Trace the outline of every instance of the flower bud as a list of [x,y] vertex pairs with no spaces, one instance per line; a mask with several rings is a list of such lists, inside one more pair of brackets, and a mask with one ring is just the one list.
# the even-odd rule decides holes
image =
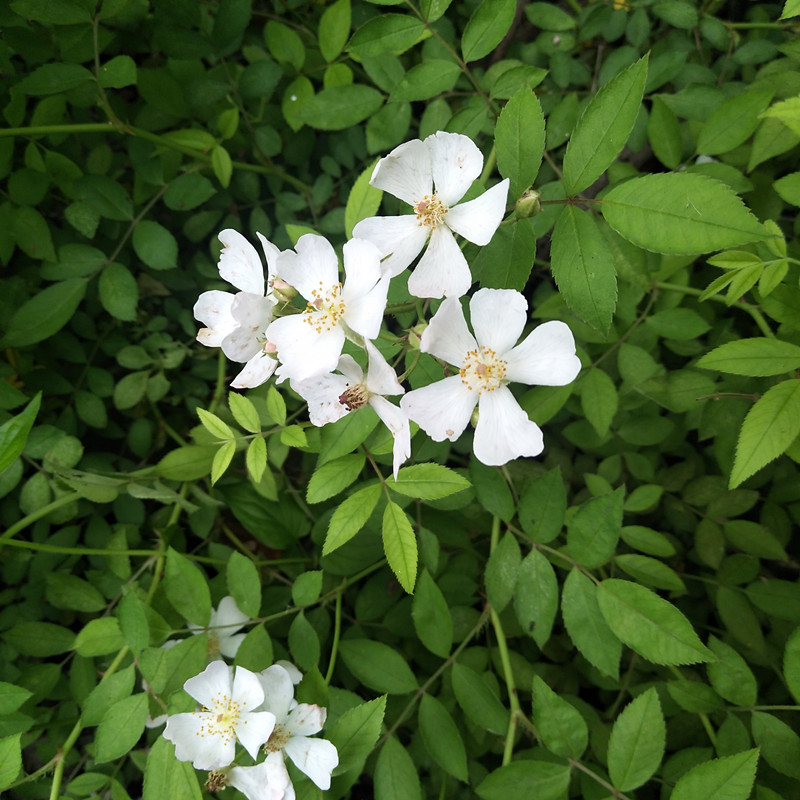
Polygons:
[[428,322],[420,322],[408,331],[408,343],[411,348],[416,350],[420,349],[420,344],[421,338],[427,326]]
[[523,194],[522,194],[516,203],[515,208],[515,213],[518,218],[526,218],[534,216],[540,213],[542,209],[540,199],[541,193],[529,187]]
[[280,278],[277,277],[273,279],[271,286],[271,290],[274,297],[281,303],[289,303],[297,296],[298,292],[291,284]]

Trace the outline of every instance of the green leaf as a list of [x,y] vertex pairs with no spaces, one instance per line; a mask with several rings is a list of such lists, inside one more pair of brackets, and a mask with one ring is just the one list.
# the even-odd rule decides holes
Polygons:
[[20,92],[34,96],[40,96],[66,92],[89,83],[94,80],[91,72],[78,64],[62,63],[50,63],[39,67],[16,84]]
[[417,570],[417,542],[413,528],[405,512],[402,508],[392,501],[388,501],[383,515],[382,530],[383,545],[388,563],[404,590],[409,593],[413,593]]
[[18,248],[27,255],[36,260],[56,261],[56,256],[49,226],[40,212],[33,208],[27,207],[13,208],[11,223],[14,239]]
[[517,617],[524,631],[531,636],[539,647],[543,648],[550,637],[558,608],[558,582],[553,567],[545,556],[537,549],[533,549],[523,560],[520,566],[514,596],[514,605]]
[[165,576],[163,586],[168,600],[179,614],[188,621],[204,627],[209,623],[211,611],[210,593],[206,576],[189,559],[170,546],[167,551]]
[[712,635],[709,639],[709,647],[716,657],[715,661],[709,662],[706,667],[712,688],[722,697],[737,706],[751,706],[757,703],[758,687],[752,671],[742,656],[733,648]]
[[687,618],[673,605],[645,587],[625,580],[608,579],[601,582],[598,588],[597,598],[600,609],[608,625],[617,637],[641,656],[654,663],[671,665],[688,664],[714,660],[714,655],[700,641]]
[[40,390],[27,405],[24,410],[7,421],[0,426],[0,473],[7,469],[19,456],[22,452],[40,407],[42,394]]
[[690,309],[678,307],[657,312],[645,319],[645,324],[662,337],[681,341],[700,337],[710,329],[710,324],[696,312]]
[[788,638],[786,644],[783,662],[783,674],[790,692],[797,702],[800,703],[800,628],[797,628]]
[[126,55],[121,55],[113,57],[99,68],[97,77],[99,85],[105,88],[122,88],[131,85],[135,85],[137,81],[137,71],[136,64],[130,56]]
[[[189,445],[170,452],[159,461],[155,469],[156,474],[167,480],[189,481],[201,478],[209,474],[216,451],[215,447]],[[135,405],[138,400],[130,405]]]
[[48,286],[32,298],[21,305],[11,318],[6,334],[0,342],[3,347],[21,347],[42,341],[54,335],[70,320],[84,296],[87,286],[86,280],[79,278],[72,278]]
[[516,9],[516,0],[483,0],[473,13],[465,28],[461,43],[462,53],[465,62],[475,61],[487,55],[498,46],[511,27]]
[[132,749],[143,733],[148,714],[147,693],[138,693],[119,701],[108,709],[97,730],[95,744],[95,762],[102,763],[120,758]]
[[640,109],[647,75],[648,57],[644,57],[614,77],[593,96],[577,124],[567,146],[563,168],[563,185],[568,195],[573,196],[593,184],[615,160],[627,142]]
[[33,694],[30,690],[6,682],[0,681],[0,714],[4,715],[13,713]]
[[659,253],[692,255],[736,246],[749,242],[766,240],[771,236],[727,185],[702,175],[683,172],[654,174],[631,179],[613,188],[603,197],[601,209],[606,220],[621,236],[639,247]]
[[251,618],[258,617],[261,605],[261,580],[257,568],[252,559],[235,550],[228,559],[226,570],[226,580],[229,592],[241,612]]
[[320,51],[326,62],[330,63],[338,57],[345,45],[349,36],[351,21],[351,0],[337,0],[327,7],[320,18],[318,37]]
[[598,331],[605,332],[610,327],[617,301],[616,267],[606,241],[592,215],[570,204],[559,215],[552,234],[551,253],[551,267],[553,275],[567,305],[582,319]]
[[753,738],[755,742],[761,749],[761,754],[769,765],[780,773],[800,781],[800,737],[787,724],[771,714],[766,714],[762,711],[753,711],[751,719],[751,726],[753,730]]
[[203,204],[213,196],[217,194],[217,190],[209,180],[200,174],[195,172],[182,175],[171,182],[167,188],[163,197],[165,205],[172,210],[178,211],[191,210]]
[[296,31],[281,22],[274,20],[269,20],[266,24],[264,31],[265,39],[270,53],[278,63],[291,65],[298,73],[302,68],[305,61],[306,50],[301,38]]
[[178,247],[175,237],[165,228],[157,222],[147,220],[143,220],[133,229],[132,242],[136,255],[149,267],[156,270],[162,270],[171,269],[177,267]]
[[725,343],[705,355],[697,362],[697,366],[733,374],[756,377],[780,375],[792,372],[800,367],[800,346],[774,338],[747,338]]
[[266,442],[264,438],[259,436],[253,439],[248,446],[246,453],[246,466],[248,473],[254,484],[258,484],[262,479],[267,468],[267,453]]
[[21,746],[21,733],[16,734],[0,738],[0,790],[4,790],[14,782],[22,769]]
[[406,659],[398,651],[379,641],[366,639],[348,639],[340,642],[340,654],[349,671],[361,682],[372,690],[388,694],[405,694],[416,690],[418,683]]
[[580,712],[570,703],[554,692],[538,675],[534,675],[533,684],[533,719],[538,734],[546,748],[555,755],[570,759],[580,759],[588,745],[588,727]]
[[455,662],[452,667],[452,676],[453,690],[459,705],[468,717],[478,726],[495,734],[503,735],[508,731],[509,713],[481,675],[465,665]]
[[79,611],[87,613],[98,612],[106,608],[107,602],[101,593],[87,581],[75,575],[63,572],[51,572],[46,577],[45,597],[50,604],[56,608]]
[[77,197],[104,218],[127,223],[133,219],[133,206],[131,198],[125,188],[117,181],[105,175],[85,175],[75,182],[75,190]]
[[441,591],[427,570],[423,569],[420,573],[412,603],[412,618],[415,630],[419,639],[428,650],[438,656],[445,658],[449,656],[453,640],[453,622],[449,606]]
[[516,219],[510,224],[501,226],[494,235],[488,245],[481,248],[473,264],[474,274],[479,278],[481,287],[514,289],[522,291],[529,280],[536,252],[536,235],[529,219]]
[[352,127],[375,113],[382,104],[383,100],[381,93],[372,87],[358,84],[351,84],[323,89],[312,97],[303,108],[303,121],[312,128],[329,131],[340,130]]
[[541,761],[521,760],[503,766],[490,773],[474,790],[484,800],[506,800],[510,797],[518,796],[522,788],[524,795],[539,800],[559,800],[564,797],[569,787],[571,772],[569,765]]
[[327,555],[350,540],[364,526],[371,515],[381,495],[381,487],[379,483],[371,486],[362,487],[339,505],[330,520],[322,555]]
[[779,19],[781,20],[791,18],[791,17],[800,15],[800,0],[786,0],[785,6]]
[[778,384],[767,391],[750,410],[744,420],[738,439],[734,463],[729,482],[730,488],[734,488],[771,461],[783,453],[800,433],[800,379],[791,379]]
[[[621,554],[614,557],[614,563],[627,574],[634,578],[641,583],[656,588],[685,593],[686,589],[684,582],[674,570],[663,562],[645,555],[635,554]],[[656,487],[661,491],[663,487]]]
[[400,54],[429,36],[430,32],[423,21],[410,14],[392,13],[374,17],[361,26],[354,34],[347,49],[351,53],[361,59],[380,55],[387,53]]
[[656,771],[660,765],[664,754],[666,738],[666,728],[656,689],[651,687],[626,706],[614,723],[608,743],[608,769],[613,786],[623,792],[637,788],[646,782]]
[[534,541],[540,543],[548,543],[558,536],[563,526],[566,510],[566,494],[560,468],[556,467],[530,483],[523,492],[519,503],[518,516],[524,532]]
[[669,170],[676,170],[680,165],[683,152],[683,140],[679,122],[676,115],[660,97],[654,96],[652,102],[650,116],[648,122],[648,138],[656,156]]
[[369,182],[377,160],[361,173],[354,183],[347,200],[345,211],[345,231],[347,236],[351,238],[353,228],[359,221],[376,214],[379,208],[383,194],[381,190],[374,188]]
[[371,752],[379,737],[386,706],[386,695],[380,697],[347,710],[326,733],[326,737],[337,747],[339,762],[333,773],[337,775],[362,766],[364,761]]
[[230,392],[228,396],[228,405],[237,423],[243,428],[250,433],[257,434],[261,432],[261,423],[255,405],[245,396],[236,392]]
[[322,589],[323,574],[321,570],[312,570],[300,574],[295,580],[292,586],[292,599],[294,604],[299,607],[309,606],[315,603],[319,597]]
[[220,445],[213,457],[211,468],[211,481],[212,485],[216,483],[229,467],[236,450],[236,443],[233,441],[226,441]]
[[433,760],[445,771],[459,780],[466,782],[468,778],[466,750],[459,730],[445,706],[436,698],[427,693],[422,696],[419,708],[419,730],[426,749]]
[[520,548],[515,536],[511,532],[507,532],[500,540],[488,560],[485,570],[485,580],[487,596],[490,604],[497,613],[501,613],[513,596],[522,560]]
[[272,384],[268,389],[266,401],[267,412],[270,417],[277,425],[282,426],[286,425],[286,406],[284,398],[278,389]]
[[422,792],[417,767],[405,748],[393,736],[385,740],[377,759],[373,776],[374,784],[374,800],[422,800]]
[[752,749],[729,756],[712,760],[698,765],[680,777],[673,790],[670,800],[695,800],[701,797],[705,800],[746,800],[750,795],[755,778],[759,753],[758,749]]
[[794,172],[779,179],[773,183],[773,188],[783,200],[796,206],[800,206],[800,172]]
[[116,617],[99,617],[89,621],[75,637],[74,648],[80,656],[89,657],[106,655],[121,649],[126,644]]
[[150,639],[150,628],[148,620],[148,608],[133,590],[123,596],[117,608],[117,615],[121,632],[126,642],[135,656],[139,655],[144,648],[148,646]]
[[761,121],[760,116],[768,107],[773,95],[772,91],[753,91],[740,94],[726,99],[715,108],[705,123],[697,139],[697,153],[710,156],[728,152],[746,141],[755,131]]
[[[87,726],[98,725],[109,708],[117,702],[131,695],[134,689],[135,675],[135,670],[133,665],[106,677],[93,688],[83,703],[81,718],[82,725]],[[147,674],[148,678],[152,676],[146,666],[142,673]],[[143,664],[147,664],[147,657],[145,652]],[[161,655],[166,653],[158,648]]]
[[425,500],[434,500],[446,497],[454,493],[468,488],[470,484],[468,480],[445,466],[433,463],[413,465],[401,468],[396,481],[387,483],[388,487],[402,495]]
[[306,500],[310,503],[319,503],[334,496],[349,486],[357,479],[363,468],[366,460],[364,455],[359,453],[353,453],[334,460],[316,469],[309,482],[306,492]]
[[208,432],[217,439],[224,440],[229,440],[235,438],[234,433],[228,425],[216,415],[202,408],[198,408],[197,413],[201,423]]
[[324,425],[320,433],[320,453],[318,465],[321,465],[354,451],[363,443],[378,423],[378,417],[369,407],[365,407],[357,413],[348,414],[333,424]]
[[43,658],[64,653],[74,648],[75,634],[67,628],[49,622],[29,621],[23,621],[15,624],[12,628],[3,632],[2,637],[7,644],[22,655]]
[[510,179],[509,197],[513,199],[518,198],[534,181],[539,171],[544,150],[545,140],[545,123],[540,103],[531,89],[525,88],[517,92],[506,104],[497,121],[495,133],[495,141],[498,169],[502,176]]
[[583,567],[594,568],[607,564],[613,555],[621,532],[624,496],[624,488],[620,487],[611,493],[588,500],[573,516],[568,523],[567,540],[567,550],[570,557]]
[[601,438],[607,435],[612,421],[617,411],[619,402],[616,386],[608,374],[601,369],[595,368],[584,372],[579,383],[581,402],[581,407],[584,415]]
[[319,664],[321,653],[321,648],[318,634],[301,610],[293,620],[289,630],[288,638],[289,648],[294,662],[302,669],[307,672],[316,669]]
[[403,78],[392,90],[390,96],[393,101],[420,101],[429,99],[450,91],[461,74],[461,70],[456,62],[442,59],[433,59],[420,63],[408,70]]
[[99,294],[101,302],[106,311],[120,321],[133,322],[136,318],[139,294],[137,282],[132,273],[122,264],[112,262],[105,267],[99,278]]
[[223,188],[227,188],[229,186],[233,171],[233,167],[231,158],[226,148],[221,145],[217,145],[212,149],[211,156],[211,162],[214,173]]
[[157,737],[147,756],[144,773],[142,800],[164,800],[167,796],[173,800],[202,800],[203,794],[198,783],[196,771],[190,762],[179,761],[175,758],[174,745],[162,737]]
[[61,25],[76,25],[84,23],[90,23],[92,19],[92,13],[87,7],[86,3],[82,3],[77,0],[31,0],[15,0],[11,4],[11,9],[22,18],[48,24]]

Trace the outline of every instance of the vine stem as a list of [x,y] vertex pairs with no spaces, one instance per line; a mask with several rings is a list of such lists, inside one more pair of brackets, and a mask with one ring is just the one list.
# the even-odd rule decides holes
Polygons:
[[80,499],[81,495],[77,492],[66,494],[26,516],[10,527],[0,536],[0,544],[10,539],[25,528],[56,510]]
[[569,765],[583,772],[591,777],[599,784],[611,793],[611,797],[615,798],[615,800],[631,800],[628,796],[616,789],[595,772],[577,760],[569,758]]
[[[510,763],[512,758],[518,719],[522,716],[522,712],[512,670],[507,642],[499,616],[495,609],[490,606],[491,622],[494,629],[508,695],[511,713],[505,740],[502,764],[504,766]],[[494,517],[492,524],[490,552],[494,552],[499,540],[500,526],[500,521],[499,517]]]

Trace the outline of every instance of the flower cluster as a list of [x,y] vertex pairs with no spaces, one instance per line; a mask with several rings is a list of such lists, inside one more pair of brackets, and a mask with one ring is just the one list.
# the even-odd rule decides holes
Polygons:
[[[506,385],[510,382],[563,386],[576,378],[580,368],[571,331],[563,322],[550,322],[538,327],[515,347],[527,321],[527,302],[518,291],[481,288],[468,303],[474,335],[469,332],[460,299],[472,286],[471,270],[453,234],[481,246],[490,242],[505,213],[509,181],[505,179],[473,199],[459,203],[483,170],[483,155],[467,136],[439,131],[423,140],[407,141],[377,163],[369,183],[409,204],[414,213],[393,217],[373,217],[359,221],[343,250],[344,280],[340,280],[338,259],[332,245],[320,235],[302,235],[293,250],[280,251],[259,234],[267,264],[266,278],[258,252],[239,233],[227,229],[218,235],[224,246],[219,263],[220,276],[241,290],[235,294],[214,290],[201,295],[194,308],[195,317],[206,325],[197,336],[203,344],[220,347],[229,359],[246,364],[231,384],[236,388],[256,387],[275,374],[278,382],[288,380],[292,389],[308,402],[311,424],[323,426],[369,404],[393,434],[393,475],[411,454],[410,420],[436,441],[456,441],[478,409],[474,446],[475,457],[488,465],[501,465],[516,457],[539,455],[544,445],[541,431],[519,405]],[[443,300],[420,339],[420,349],[451,365],[456,371],[439,381],[406,393],[395,372],[373,342],[380,334],[390,283],[424,251],[408,280],[408,292],[418,297]],[[366,353],[366,373],[354,358],[342,351],[347,340]],[[297,294],[307,303],[303,309],[289,303]],[[403,394],[399,407],[385,398]]]
[[[283,665],[275,664],[257,674],[242,667],[231,667],[221,660],[211,662],[203,672],[185,682],[184,690],[201,705],[200,710],[168,716],[163,736],[174,744],[176,758],[191,762],[195,768],[210,771],[206,786],[213,791],[232,785],[250,800],[294,800],[295,792],[284,759],[285,755],[322,790],[330,788],[332,770],[338,765],[338,751],[330,741],[309,738],[323,729],[327,710],[319,706],[297,702],[294,698],[295,675]],[[238,741],[254,763],[263,753],[266,757],[259,763],[243,765],[235,763]]]

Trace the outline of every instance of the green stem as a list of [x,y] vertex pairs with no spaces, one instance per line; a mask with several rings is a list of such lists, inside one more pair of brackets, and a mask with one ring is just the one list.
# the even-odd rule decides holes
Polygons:
[[334,632],[328,669],[324,678],[326,685],[330,685],[337,657],[341,631],[342,613],[342,594],[347,582],[346,578],[343,584],[342,591],[337,594],[335,602],[335,613]]
[[628,796],[613,787],[610,783],[606,781],[599,775],[589,768],[584,765],[579,761],[569,758],[569,765],[583,772],[591,777],[600,785],[610,792],[610,796],[616,800],[629,800]]
[[486,182],[496,166],[497,157],[495,145],[493,145],[486,159],[483,170],[480,176],[480,182],[485,185]]
[[26,516],[7,529],[0,537],[0,543],[6,542],[22,530],[38,520],[46,516],[50,513],[80,499],[81,495],[77,492],[72,492],[57,499]]

